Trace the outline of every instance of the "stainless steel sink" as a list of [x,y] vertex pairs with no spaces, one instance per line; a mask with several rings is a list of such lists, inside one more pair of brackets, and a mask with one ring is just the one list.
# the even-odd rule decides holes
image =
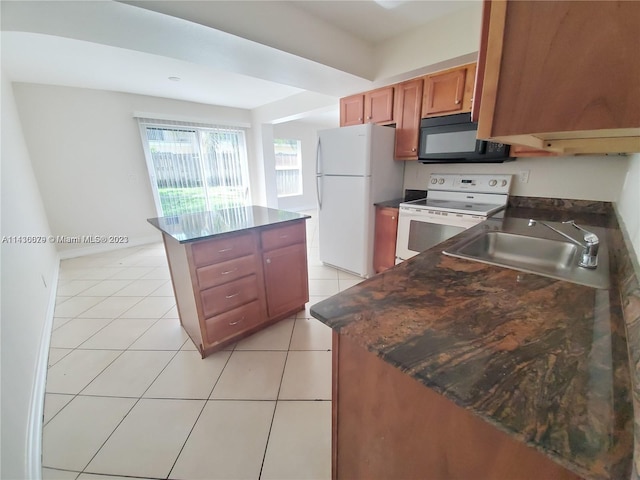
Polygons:
[[554,278],[592,287],[604,289],[609,288],[609,276],[608,253],[605,245],[601,245],[598,266],[594,270],[578,266],[581,254],[581,248],[567,241],[549,238],[554,232],[541,229],[527,229],[523,219],[510,219],[505,225],[501,224],[499,230],[491,227],[481,230],[475,235],[454,245],[442,253],[447,255]]

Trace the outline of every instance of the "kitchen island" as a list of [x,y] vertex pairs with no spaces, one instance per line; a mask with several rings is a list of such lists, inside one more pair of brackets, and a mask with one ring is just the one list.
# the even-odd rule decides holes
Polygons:
[[633,464],[634,440],[633,388],[637,399],[638,323],[638,282],[611,205],[555,200],[531,202],[514,199],[504,216],[557,221],[571,217],[581,224],[605,228],[609,250],[611,288],[603,290],[442,255],[443,250],[483,228],[481,224],[399,265],[311,307],[311,314],[334,329],[333,426],[333,478],[434,478],[553,479],[574,478],[637,478]]
[[310,216],[259,206],[223,209],[171,217],[161,217],[147,220],[162,233],[180,320],[183,327],[203,357],[263,328],[285,318],[302,309],[308,301],[308,291],[305,220]]

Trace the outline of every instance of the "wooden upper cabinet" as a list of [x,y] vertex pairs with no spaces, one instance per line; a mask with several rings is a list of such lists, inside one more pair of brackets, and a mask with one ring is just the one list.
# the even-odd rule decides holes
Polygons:
[[374,123],[379,124],[392,123],[394,118],[393,112],[394,110],[394,86],[389,86],[365,93],[364,98],[364,123]]
[[581,2],[559,0],[550,2],[495,1],[483,11],[489,15],[489,22],[484,21],[487,43],[485,55],[481,55],[484,71],[478,126],[478,137],[566,154],[581,153],[638,152],[640,148],[640,52],[638,46],[638,26],[640,22],[640,2],[626,1],[603,1]]
[[469,64],[425,77],[424,96],[422,107],[422,117],[443,115],[466,112],[470,112],[473,93],[473,89],[475,76],[475,64]]
[[345,97],[340,100],[340,127],[367,123],[386,124],[393,123],[394,111],[394,86],[385,87],[361,94]]
[[418,145],[423,89],[423,78],[418,78],[401,83],[396,86],[396,98],[395,107],[396,131],[395,158],[399,160],[417,160],[418,156]]
[[353,96],[345,97],[340,99],[340,127],[362,124],[364,117],[364,94],[351,95]]

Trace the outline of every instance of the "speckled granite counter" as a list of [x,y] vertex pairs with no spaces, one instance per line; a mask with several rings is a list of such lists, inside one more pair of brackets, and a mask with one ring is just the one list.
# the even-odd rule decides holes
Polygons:
[[151,218],[147,221],[161,231],[169,235],[181,243],[196,241],[223,234],[237,232],[243,230],[271,225],[311,217],[307,215],[259,206],[249,206],[245,207],[239,207],[168,217]]
[[[632,384],[637,386],[638,332],[638,284],[611,204],[580,202],[528,202],[523,199],[514,202],[504,216],[564,221],[570,214],[579,224],[605,227],[610,255],[611,289],[601,290],[442,255],[441,251],[473,233],[477,226],[385,272],[311,307],[312,315],[425,385],[585,478],[635,478],[633,428]],[[627,331],[635,340],[627,351]]]

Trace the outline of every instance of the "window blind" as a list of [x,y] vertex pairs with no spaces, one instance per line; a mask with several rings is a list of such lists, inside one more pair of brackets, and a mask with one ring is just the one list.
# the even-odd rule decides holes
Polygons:
[[160,216],[170,216],[242,206],[248,204],[250,200],[245,134],[242,128],[218,125],[211,125],[144,118],[138,118],[143,145],[157,209]]

